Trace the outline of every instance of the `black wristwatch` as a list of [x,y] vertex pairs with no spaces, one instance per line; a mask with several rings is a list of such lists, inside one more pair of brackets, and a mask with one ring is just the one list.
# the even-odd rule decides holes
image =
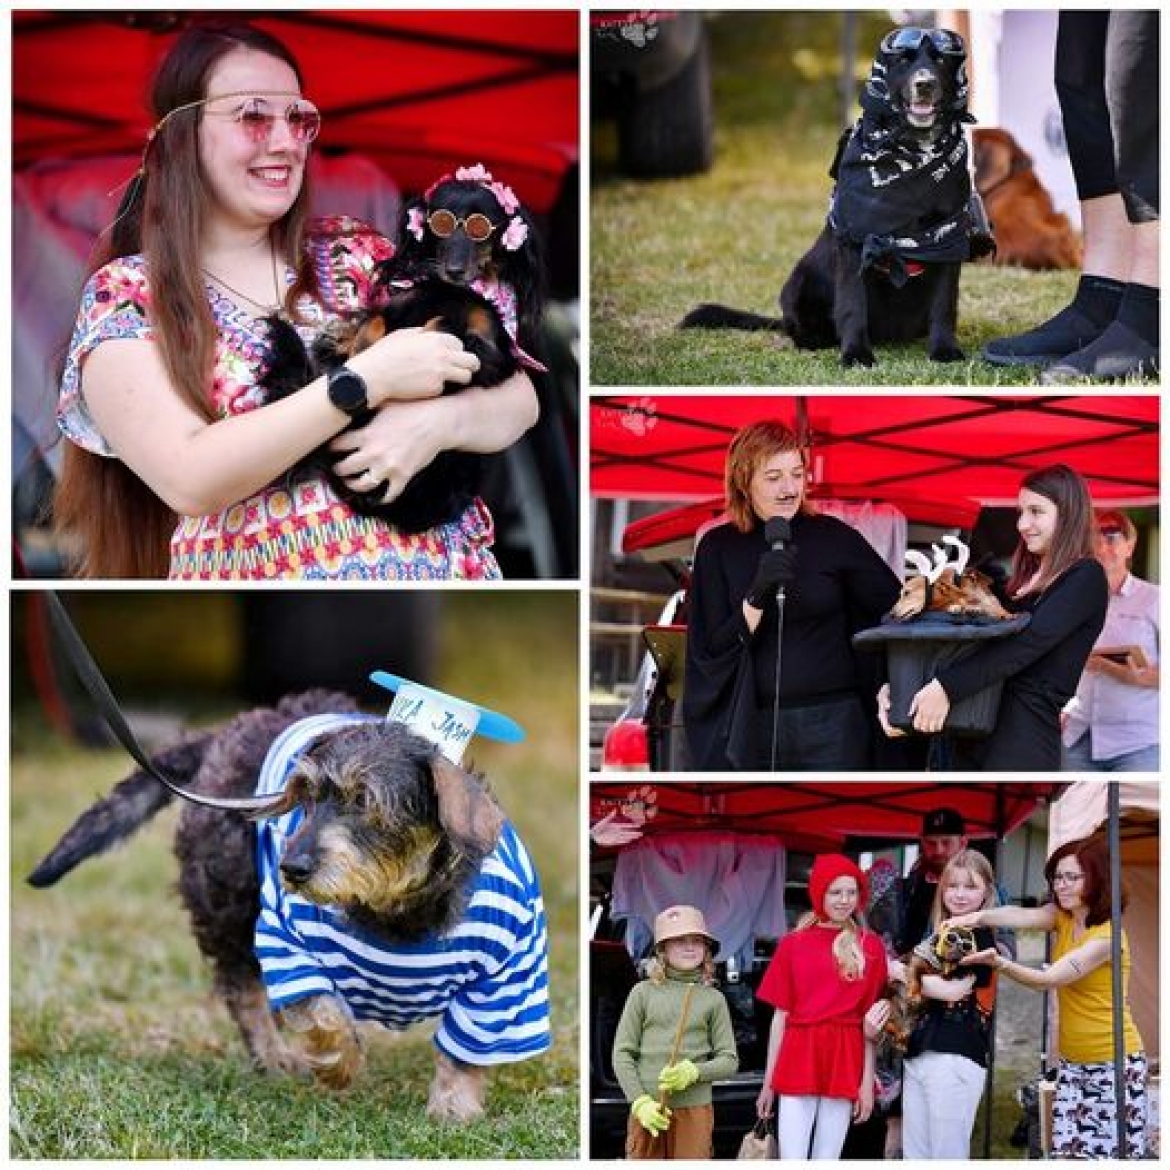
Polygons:
[[351,417],[355,417],[368,410],[369,406],[366,381],[357,373],[346,365],[342,365],[327,374],[327,391],[331,403]]

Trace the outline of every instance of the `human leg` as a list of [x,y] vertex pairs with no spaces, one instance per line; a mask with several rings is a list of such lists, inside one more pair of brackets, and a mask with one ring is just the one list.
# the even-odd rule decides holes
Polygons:
[[966,1057],[949,1053],[925,1053],[923,1075],[926,1109],[929,1116],[930,1138],[928,1151],[921,1156],[933,1159],[969,1160],[971,1135],[986,1078],[986,1069]]
[[926,1067],[923,1055],[903,1061],[902,1114],[902,1157],[906,1160],[920,1160],[930,1157],[931,1120],[926,1093]]
[[817,1097],[816,1117],[810,1154],[812,1160],[839,1160],[852,1117],[853,1103],[848,1099]]
[[780,1095],[777,1099],[778,1133],[778,1144],[781,1157],[788,1160],[806,1160],[810,1155],[812,1134],[817,1115],[818,1098],[810,1096],[800,1096]]
[[1061,769],[1065,771],[1081,772],[1099,770],[1099,766],[1093,761],[1091,753],[1091,739],[1090,734],[1087,729],[1073,744],[1063,746]]
[[1060,359],[1091,344],[1115,319],[1130,272],[1132,239],[1124,202],[1118,190],[1113,126],[1105,90],[1106,64],[1105,55],[1110,13],[1102,11],[1061,11],[1059,21],[1054,72],[1054,81],[1061,107],[1065,137],[1081,207],[1084,247],[1083,273],[1072,302],[1048,321],[1022,334],[993,340],[983,350],[984,359],[996,365],[1043,364]]
[[1048,370],[1041,380],[1046,383],[1062,383],[1084,379],[1107,380],[1157,376],[1159,365],[1159,108],[1149,96],[1157,91],[1159,15],[1156,10],[1109,12],[1106,37],[1102,88],[1109,116],[1114,147],[1116,187],[1124,210],[1128,238],[1123,247],[1118,224],[1110,222],[1111,235],[1094,241],[1088,223],[1085,229],[1086,249],[1085,272],[1101,271],[1115,277],[1123,262],[1125,286],[1115,319],[1098,337]]
[[[1100,1159],[1117,1157],[1117,1112],[1113,1062],[1079,1064],[1062,1060],[1059,1065],[1053,1116],[1053,1157],[1064,1159]],[[1138,1053],[1126,1056],[1124,1081],[1126,1150],[1128,1158],[1141,1158],[1145,1155],[1148,1102],[1146,1090],[1147,1068],[1145,1054]]]

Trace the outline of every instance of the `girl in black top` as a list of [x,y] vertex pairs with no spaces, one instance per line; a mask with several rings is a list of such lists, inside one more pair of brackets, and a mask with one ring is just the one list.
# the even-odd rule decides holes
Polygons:
[[[1087,485],[1078,473],[1062,463],[1031,474],[1022,481],[1018,499],[1020,540],[1007,586],[1008,601],[1018,611],[1031,612],[1031,622],[1022,632],[979,647],[975,652],[945,668],[918,692],[909,706],[915,730],[926,733],[940,733],[952,703],[974,694],[998,680],[1004,683],[995,729],[987,739],[955,741],[953,758],[955,769],[990,771],[1058,771],[1061,767],[1060,712],[1074,694],[1085,663],[1104,622],[1109,590],[1104,572],[1094,555],[1093,508]],[[884,686],[879,694],[879,717],[888,735],[900,734],[888,724],[889,694]]]
[[[968,1161],[971,1132],[985,1083],[995,992],[994,968],[982,964],[968,967],[950,977],[935,973],[922,976],[923,1008],[909,1040],[903,1067],[903,1157],[908,1160],[949,1159]],[[993,870],[985,857],[973,850],[964,850],[949,861],[938,883],[931,918],[935,932],[944,918],[956,916],[955,907],[963,907],[962,913],[971,913],[996,905],[997,899]],[[995,947],[993,932],[987,928],[974,929],[977,951]]]
[[[876,687],[861,676],[851,645],[852,634],[877,623],[899,594],[899,579],[862,535],[837,519],[816,514],[806,501],[805,456],[794,433],[781,423],[768,421],[747,426],[736,435],[729,449],[725,475],[729,523],[707,533],[697,547],[691,587],[683,713],[693,766],[702,770],[855,770],[869,766],[874,724],[868,713]],[[776,516],[790,522],[790,540],[773,549],[765,538],[764,524]],[[773,715],[779,679],[779,720],[773,760]],[[777,647],[780,613],[776,592],[784,586],[782,633]]]

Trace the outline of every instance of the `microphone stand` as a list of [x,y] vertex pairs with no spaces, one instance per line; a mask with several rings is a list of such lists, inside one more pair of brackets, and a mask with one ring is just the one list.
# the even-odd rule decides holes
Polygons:
[[786,597],[784,584],[779,584],[776,595],[777,613],[776,658],[774,681],[774,692],[772,716],[772,738],[770,756],[770,771],[777,771],[780,704],[780,689],[782,674],[782,640],[784,617],[784,609]]

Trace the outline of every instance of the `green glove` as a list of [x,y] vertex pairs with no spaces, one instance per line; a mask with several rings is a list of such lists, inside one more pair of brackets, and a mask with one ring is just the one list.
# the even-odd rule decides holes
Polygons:
[[658,1084],[660,1090],[672,1093],[680,1092],[688,1088],[699,1079],[699,1071],[693,1062],[688,1059],[684,1059],[666,1067],[660,1072]]
[[631,1112],[641,1126],[654,1136],[658,1136],[669,1128],[670,1122],[670,1110],[660,1104],[648,1095],[644,1094],[636,1099],[631,1106]]

